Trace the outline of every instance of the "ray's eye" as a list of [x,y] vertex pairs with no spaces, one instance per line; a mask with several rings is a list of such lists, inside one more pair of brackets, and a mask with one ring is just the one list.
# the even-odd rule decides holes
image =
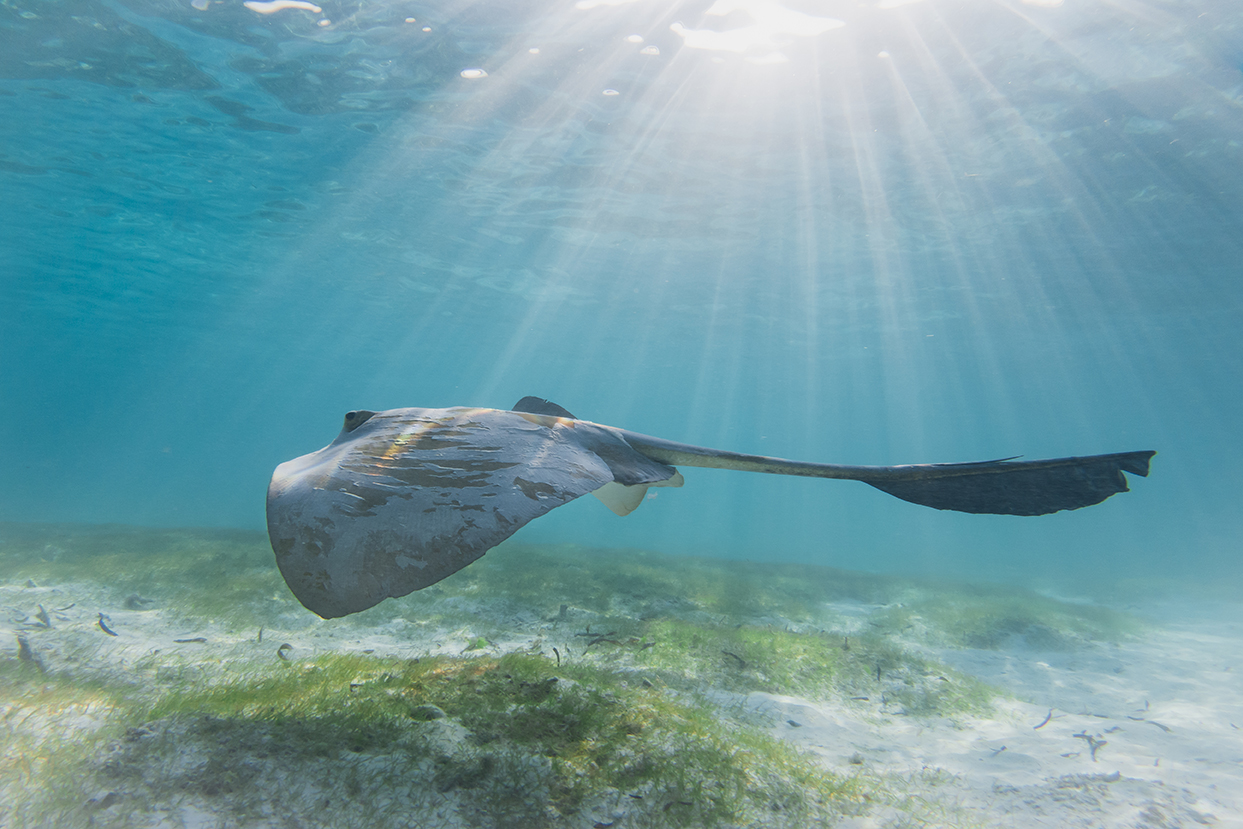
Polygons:
[[361,410],[347,412],[344,418],[344,431],[351,432],[371,418],[375,413],[371,411]]

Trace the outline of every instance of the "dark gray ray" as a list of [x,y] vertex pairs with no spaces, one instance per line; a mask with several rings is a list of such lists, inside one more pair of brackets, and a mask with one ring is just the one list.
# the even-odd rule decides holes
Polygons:
[[683,479],[673,464],[812,477],[859,480],[905,500],[937,508],[976,513],[1035,515],[1092,505],[1128,488],[1123,472],[1146,476],[1152,451],[1034,461],[1001,460],[976,463],[876,467],[817,464],[722,451],[667,441],[573,418],[567,410],[540,398],[526,397],[511,411],[465,408],[348,412],[341,433],[329,446],[276,467],[266,500],[269,534],[281,573],[301,603],[325,618],[343,616],[434,583],[463,568],[537,516],[590,492],[621,516],[639,506],[649,486],[681,486]]

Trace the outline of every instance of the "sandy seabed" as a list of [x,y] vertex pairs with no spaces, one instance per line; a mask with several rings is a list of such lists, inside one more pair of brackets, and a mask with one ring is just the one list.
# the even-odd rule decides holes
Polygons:
[[[939,659],[1014,696],[996,703],[996,715],[963,725],[937,721],[859,719],[797,698],[776,697],[760,700],[781,720],[793,719],[804,727],[774,727],[774,732],[834,764],[848,745],[877,769],[900,774],[933,767],[950,775],[937,795],[958,803],[985,825],[1015,827],[1243,827],[1243,684],[1237,674],[1243,657],[1243,607],[1175,602],[1153,609],[1152,626],[1132,640],[1113,646],[1065,652],[1033,650],[1017,640],[1000,649],[943,649]],[[840,825],[855,827],[885,826],[888,815],[880,814],[845,821]]]
[[[667,785],[600,786],[570,809],[551,807],[542,789],[555,779],[546,758],[495,751],[480,760],[477,735],[449,708],[411,726],[414,740],[438,760],[410,761],[404,788],[382,804],[344,773],[381,778],[397,755],[357,749],[309,755],[272,748],[281,739],[261,716],[234,729],[209,712],[183,711],[147,720],[116,702],[117,695],[153,699],[174,689],[236,689],[264,681],[268,671],[318,670],[327,656],[347,654],[371,660],[496,660],[509,653],[540,659],[551,675],[564,661],[621,672],[630,682],[716,708],[722,721],[797,748],[800,761],[866,794],[818,813],[815,824],[846,827],[967,826],[1032,827],[1243,827],[1243,604],[1167,597],[1109,611],[1136,624],[1114,636],[1057,626],[1052,618],[1076,619],[1085,603],[1041,596],[1033,606],[1053,615],[1034,621],[1009,608],[1030,600],[1015,590],[961,587],[824,570],[809,581],[853,579],[851,593],[782,603],[783,570],[630,552],[500,549],[469,569],[478,573],[347,620],[320,621],[284,593],[259,536],[190,531],[9,526],[0,528],[0,702],[6,747],[0,774],[0,826],[583,826],[798,826],[794,812],[740,810],[726,818],[696,811]],[[795,681],[801,668],[763,662],[763,640],[752,650],[714,640],[682,659],[652,633],[656,624],[698,625],[703,631],[753,630],[832,643],[835,673],[829,685]],[[525,791],[542,806],[518,814],[490,811],[487,777],[529,775]],[[976,680],[988,685],[991,698],[983,708],[937,702],[920,688]],[[767,596],[730,612],[706,597],[714,591]],[[847,681],[844,665],[882,639],[888,648]],[[357,695],[382,675],[342,684],[341,695]],[[545,592],[528,588],[538,566],[550,568]],[[233,615],[207,601],[213,595],[238,605]],[[140,574],[118,575],[131,557]]]

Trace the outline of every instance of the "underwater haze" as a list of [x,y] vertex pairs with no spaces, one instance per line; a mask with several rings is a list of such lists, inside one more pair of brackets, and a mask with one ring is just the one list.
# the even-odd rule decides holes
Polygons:
[[264,528],[264,490],[275,465],[331,442],[347,410],[468,405],[507,409],[526,394],[549,398],[582,418],[690,444],[811,461],[881,465],[1158,450],[1150,477],[1096,507],[1037,518],[962,515],[906,504],[860,484],[695,469],[624,520],[586,498],[523,528],[516,540],[1067,586],[1140,578],[1229,591],[1240,584],[1243,374],[1243,6],[1234,0],[587,0],[264,2],[232,0],[1,0],[0,30],[0,521]]

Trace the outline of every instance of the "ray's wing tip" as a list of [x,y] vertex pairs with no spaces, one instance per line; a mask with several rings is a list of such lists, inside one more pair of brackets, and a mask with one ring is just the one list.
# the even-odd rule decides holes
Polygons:
[[322,587],[313,587],[301,583],[296,579],[287,581],[290,591],[303,607],[325,620],[340,618],[367,610],[379,604],[390,596],[377,597],[368,595],[364,598],[357,595],[336,595]]
[[340,618],[368,609],[371,606],[355,609],[345,609],[333,607],[322,607],[319,609],[310,606],[303,602],[302,603],[306,608],[324,620],[328,620]]

